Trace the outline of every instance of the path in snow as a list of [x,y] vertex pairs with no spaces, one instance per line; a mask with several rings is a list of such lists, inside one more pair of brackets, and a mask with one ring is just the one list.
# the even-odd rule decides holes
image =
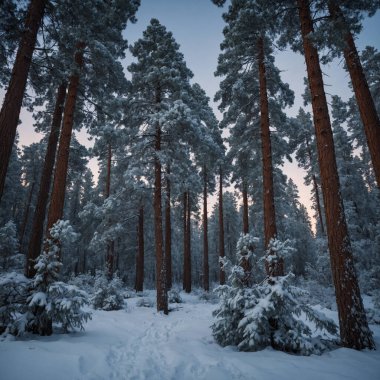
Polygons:
[[[137,298],[128,300],[128,309],[114,312],[94,311],[93,320],[87,324],[86,331],[67,335],[55,335],[51,337],[33,337],[28,340],[0,342],[0,380],[7,380],[71,380],[118,380],[122,379],[183,380],[191,379],[222,380],[247,379],[252,380],[271,379],[292,380],[302,377],[312,380],[332,379],[337,380],[378,380],[380,376],[380,351],[362,352],[345,349],[339,349],[320,356],[303,357],[290,355],[268,349],[255,353],[238,352],[232,347],[222,348],[215,343],[211,335],[212,311],[215,306],[198,300],[194,295],[183,295],[185,303],[174,306],[178,309],[165,316],[157,313],[151,308],[136,307]],[[380,347],[380,327],[375,327],[377,346]]]

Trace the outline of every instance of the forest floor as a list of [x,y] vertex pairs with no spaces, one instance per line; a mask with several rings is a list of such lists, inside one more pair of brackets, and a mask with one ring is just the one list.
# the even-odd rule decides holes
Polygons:
[[[138,297],[128,299],[126,309],[117,311],[93,311],[93,318],[86,326],[86,331],[67,334],[55,334],[50,337],[42,337],[30,336],[16,340],[8,338],[0,341],[0,379],[5,380],[76,380],[121,379],[184,380],[190,379],[225,380],[243,379],[256,380],[292,380],[305,377],[309,380],[339,379],[343,380],[378,380],[380,376],[380,325],[372,325],[378,350],[361,352],[343,348],[328,352],[320,356],[313,355],[308,357],[295,356],[269,349],[253,353],[238,352],[234,347],[223,348],[216,344],[211,334],[212,312],[216,305],[199,299],[197,295],[185,295],[181,293],[184,303],[171,305],[172,312],[167,316],[157,313],[154,307],[137,307]],[[328,316],[337,319],[337,313],[329,310],[324,310]],[[147,297],[154,299],[154,292],[147,292]]]

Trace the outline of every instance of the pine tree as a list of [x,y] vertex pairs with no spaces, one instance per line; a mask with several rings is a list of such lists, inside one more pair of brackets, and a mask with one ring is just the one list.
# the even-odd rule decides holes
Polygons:
[[17,53],[12,72],[12,74],[0,113],[0,139],[1,143],[0,156],[0,202],[2,198],[5,182],[6,175],[13,145],[15,139],[17,126],[27,81],[30,66],[34,48],[36,43],[38,30],[42,20],[46,4],[46,0],[31,0],[25,20],[25,24],[24,31],[21,37]]

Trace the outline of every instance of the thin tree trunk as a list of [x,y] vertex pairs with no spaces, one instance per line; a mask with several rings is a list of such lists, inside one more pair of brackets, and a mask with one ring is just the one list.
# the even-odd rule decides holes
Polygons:
[[67,97],[64,109],[63,124],[59,142],[53,186],[51,199],[49,208],[47,224],[47,236],[50,237],[49,229],[59,220],[62,219],[63,213],[68,165],[70,145],[74,120],[74,114],[80,78],[80,71],[83,66],[83,55],[84,43],[79,43],[77,46],[77,51],[75,54],[75,63],[78,71],[70,76]]
[[185,277],[187,281],[186,280],[185,292],[190,293],[191,291],[191,281],[192,283],[191,274],[191,214],[190,195],[188,191],[187,193],[187,201],[186,206],[187,210],[186,215],[187,220],[186,222],[187,226],[186,231],[186,250],[187,254],[185,260],[186,258],[186,266],[185,264],[186,275]]
[[187,192],[184,192],[183,197],[183,253],[183,283],[183,290],[187,289],[186,288],[187,280],[186,276],[187,274],[186,266],[187,260],[187,227]]
[[[320,202],[319,192],[318,185],[316,177],[316,176],[313,172],[312,177],[313,185],[315,196],[316,196],[317,210],[319,217],[322,235],[323,234],[324,236],[325,232],[323,220],[323,219]],[[307,152],[308,154],[310,163],[312,164],[313,160],[312,154],[308,139],[306,139]]]
[[326,217],[327,232],[333,278],[335,287],[340,326],[340,335],[343,346],[357,349],[376,348],[368,326],[355,271],[352,252],[345,217],[342,199],[340,193],[339,179],[337,170],[333,137],[319,60],[318,52],[308,37],[313,31],[313,27],[308,0],[297,0],[298,4],[305,57],[311,94],[320,170]]
[[[108,143],[107,158],[107,174],[106,179],[105,198],[108,198],[110,196],[111,176],[112,151],[112,148],[110,143]],[[114,270],[114,241],[109,241],[107,244],[107,262],[108,278],[112,278]],[[111,219],[108,223],[109,223],[110,226],[112,224]]]
[[[166,278],[165,261],[163,249],[162,212],[162,180],[161,175],[162,172],[161,163],[158,155],[161,150],[161,128],[158,122],[156,126],[155,145],[155,156],[154,160],[155,174],[154,197],[154,217],[155,239],[156,263],[156,278],[157,300],[157,311],[162,311],[166,314],[168,314],[168,302],[166,284]],[[161,100],[160,90],[157,90],[156,95],[156,103],[159,108]]]
[[249,227],[248,208],[248,196],[247,185],[244,181],[243,186],[242,194],[243,200],[243,232],[244,234],[248,234],[249,232]]
[[56,100],[51,127],[45,156],[44,165],[42,171],[36,207],[34,212],[31,236],[29,242],[26,264],[25,271],[25,275],[30,278],[34,276],[36,272],[34,268],[35,261],[40,253],[43,234],[43,228],[51,183],[53,170],[56,159],[56,154],[57,146],[61,124],[64,104],[65,103],[67,84],[63,82],[58,88]]
[[170,175],[170,167],[167,168],[166,188],[165,211],[165,249],[166,271],[166,282],[168,290],[172,288],[172,267],[171,246],[172,242],[171,241],[171,187],[169,175]]
[[36,42],[38,30],[42,20],[47,0],[32,0],[29,6],[24,27],[13,68],[11,77],[0,113],[0,202],[3,194],[4,186],[11,153],[15,138],[20,112],[25,91],[32,57]]
[[209,291],[209,265],[208,248],[209,250],[208,243],[208,221],[207,198],[208,194],[207,183],[207,171],[205,166],[203,169],[204,176],[203,181],[204,179],[203,196],[203,286],[205,291]]
[[[225,257],[224,234],[224,229],[223,206],[223,175],[222,168],[220,165],[219,172],[219,258],[222,259]],[[219,279],[221,285],[225,284],[225,272],[222,268],[222,263],[220,263]]]
[[136,292],[143,291],[144,273],[144,207],[145,206],[141,205],[139,210],[138,227],[137,229],[138,233],[138,252],[136,260],[136,275],[135,288]]
[[[248,196],[247,185],[245,181],[243,183],[243,189],[242,193],[243,197],[243,234],[248,234],[249,232],[248,210]],[[252,276],[251,269],[251,264],[248,258],[243,257],[241,263],[241,267],[243,268],[245,275],[243,281],[243,285],[248,286],[250,285]]]
[[365,76],[352,34],[338,5],[333,1],[329,1],[329,8],[330,14],[334,19],[338,19],[343,23],[344,29],[344,36],[346,44],[343,50],[345,61],[350,75],[351,81],[355,95],[364,129],[376,179],[378,188],[380,188],[380,120]]
[[23,252],[24,238],[27,224],[29,217],[30,207],[34,189],[35,185],[35,180],[33,180],[29,193],[27,204],[25,211],[25,212],[22,225],[20,229],[20,252]]
[[[273,173],[272,156],[270,130],[269,119],[269,113],[267,89],[266,70],[264,62],[265,57],[264,52],[264,40],[262,36],[257,40],[259,73],[260,95],[260,122],[261,128],[262,150],[263,178],[263,193],[264,215],[264,240],[265,248],[268,249],[270,241],[276,237],[277,231],[275,216]],[[278,258],[274,260],[266,260],[265,265],[266,271],[268,276],[284,276],[283,258]],[[271,251],[268,255],[272,255]]]

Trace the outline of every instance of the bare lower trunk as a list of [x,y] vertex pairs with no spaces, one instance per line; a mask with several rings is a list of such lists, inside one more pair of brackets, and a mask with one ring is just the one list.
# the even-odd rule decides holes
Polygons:
[[[248,195],[247,186],[245,182],[244,181],[242,194],[243,196],[243,231],[244,235],[249,233],[248,211]],[[248,258],[243,257],[241,263],[241,265],[245,273],[243,281],[243,285],[248,286],[250,285],[251,281],[252,274],[251,273],[251,264]]]
[[[222,259],[225,257],[224,234],[224,229],[223,206],[223,175],[222,168],[220,165],[219,172],[219,258]],[[220,263],[219,279],[221,285],[225,284],[225,272],[222,268],[222,263]]]
[[[268,249],[270,241],[276,237],[277,233],[275,214],[274,193],[272,155],[269,119],[269,113],[267,89],[266,70],[264,62],[265,58],[264,53],[264,41],[263,37],[259,37],[257,42],[258,54],[260,93],[260,121],[261,129],[262,151],[263,177],[263,193],[264,215],[264,228],[265,248]],[[282,258],[268,259],[265,264],[267,275],[272,276],[280,276],[284,275],[283,261]],[[268,252],[268,256],[273,256],[272,252]]]
[[[170,180],[167,176],[166,183],[166,188],[165,211],[165,249],[166,271],[166,279],[167,289],[172,289],[172,268],[171,245],[171,195]],[[170,175],[170,167],[167,168],[168,175]]]
[[299,9],[304,51],[312,100],[312,104],[318,152],[318,158],[320,167],[322,188],[326,217],[327,232],[333,278],[335,287],[340,326],[340,333],[342,344],[346,347],[358,349],[369,348],[374,348],[375,344],[368,326],[355,271],[351,247],[345,217],[342,199],[340,193],[340,187],[336,163],[333,135],[330,122],[326,98],[324,90],[322,73],[320,68],[318,52],[308,37],[313,31],[313,27],[308,0],[297,0]]
[[[156,126],[155,145],[155,152],[156,152],[154,161],[155,173],[154,198],[154,221],[155,241],[156,263],[156,278],[157,300],[157,311],[162,311],[166,314],[168,314],[168,302],[166,284],[166,278],[165,261],[163,249],[163,240],[162,217],[162,172],[160,160],[158,155],[161,150],[161,128],[158,122]],[[161,101],[161,97],[159,92],[157,89],[156,96],[156,104],[159,105]]]
[[138,252],[136,260],[136,275],[135,288],[136,292],[143,291],[144,273],[144,208],[142,204],[139,209],[138,228],[137,227],[138,235]]
[[0,114],[0,203],[2,197],[7,171],[16,133],[20,112],[25,91],[32,57],[36,42],[38,30],[42,20],[47,0],[32,0],[29,6],[23,30],[12,72],[12,74],[4,99]]
[[[114,248],[115,246],[114,241],[109,241],[107,244],[107,251],[106,260],[107,264],[108,276],[110,278],[112,278],[114,270]],[[111,176],[112,153],[112,148],[110,143],[108,144],[107,161],[107,174],[106,179],[105,198],[108,198],[110,196]],[[111,219],[108,225],[112,225]]]
[[30,209],[31,203],[32,198],[35,185],[35,183],[34,179],[32,183],[31,184],[28,199],[27,205],[25,209],[25,213],[24,215],[23,222],[20,229],[20,252],[23,252],[24,239],[26,228],[28,222]]
[[75,54],[75,61],[78,72],[77,72],[70,77],[66,102],[65,101],[63,124],[59,142],[57,157],[57,162],[55,172],[51,199],[49,208],[47,224],[47,236],[50,237],[49,230],[58,220],[62,219],[63,213],[68,165],[70,145],[74,120],[74,114],[79,85],[80,75],[79,71],[83,65],[83,54],[84,44],[80,42],[77,46],[77,51]]
[[25,275],[30,278],[34,276],[36,272],[34,268],[34,264],[41,251],[41,247],[43,234],[43,228],[49,196],[50,186],[51,186],[53,170],[56,159],[56,154],[57,146],[61,124],[63,111],[66,95],[67,83],[62,83],[58,88],[51,128],[48,140],[47,148],[43,167],[41,177],[36,207],[34,212],[32,228],[29,244],[25,271]]
[[203,196],[203,286],[205,291],[209,291],[209,271],[208,242],[208,221],[207,198],[208,193],[207,184],[207,172],[205,166],[203,170],[204,171]]
[[352,34],[339,7],[334,1],[329,1],[329,8],[331,16],[340,20],[345,27],[344,35],[346,46],[343,51],[346,65],[350,75],[351,81],[355,95],[364,129],[378,187],[380,188],[380,120],[365,76]]
[[191,285],[192,281],[191,274],[191,267],[192,269],[191,262],[191,209],[190,198],[190,194],[188,191],[187,196],[187,231],[186,235],[187,255],[187,260],[186,267],[187,273],[186,277],[187,279],[187,283],[185,289],[186,292],[189,293],[191,292]]

